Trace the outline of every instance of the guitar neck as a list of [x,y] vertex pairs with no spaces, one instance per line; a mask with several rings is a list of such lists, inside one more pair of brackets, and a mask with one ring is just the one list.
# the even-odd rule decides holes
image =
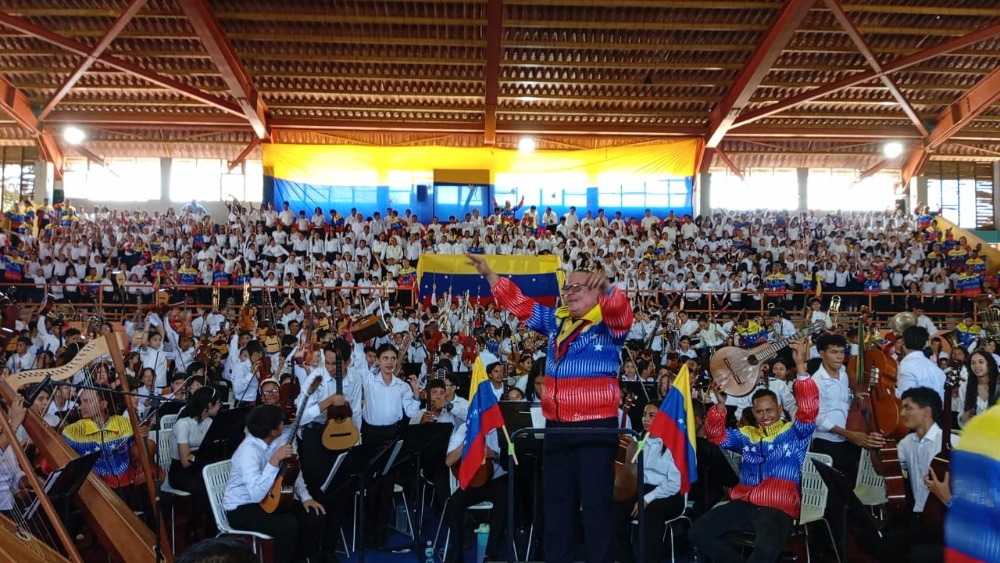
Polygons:
[[790,342],[806,335],[811,331],[810,327],[797,332],[791,336],[786,338],[782,338],[772,343],[762,350],[754,354],[753,357],[757,363],[768,361],[784,348],[788,346]]

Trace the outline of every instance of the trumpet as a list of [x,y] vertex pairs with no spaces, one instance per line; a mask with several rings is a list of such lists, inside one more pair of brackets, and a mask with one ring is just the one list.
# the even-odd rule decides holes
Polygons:
[[838,294],[831,297],[829,307],[827,313],[830,319],[831,323],[831,327],[835,327],[838,323],[837,324],[841,302],[841,298]]

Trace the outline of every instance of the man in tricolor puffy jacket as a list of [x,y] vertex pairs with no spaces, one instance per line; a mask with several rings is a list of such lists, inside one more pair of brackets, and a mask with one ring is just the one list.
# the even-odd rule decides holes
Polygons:
[[545,561],[557,563],[574,561],[574,516],[582,503],[587,563],[609,563],[614,560],[613,505],[614,465],[618,442],[616,434],[587,432],[586,428],[616,428],[620,393],[617,377],[622,347],[633,323],[633,311],[627,295],[611,285],[603,272],[575,271],[568,276],[563,292],[564,306],[556,308],[544,306],[525,296],[513,282],[495,273],[483,256],[468,254],[469,262],[488,280],[498,305],[512,312],[529,328],[549,338],[542,407],[548,428],[580,428],[579,432],[547,435],[544,441],[543,460]]
[[794,422],[781,421],[781,409],[774,392],[762,388],[753,395],[753,413],[758,426],[738,429],[726,429],[726,395],[719,387],[715,391],[717,398],[716,407],[709,410],[705,424],[706,437],[715,444],[741,454],[740,482],[730,493],[732,501],[714,508],[695,522],[690,531],[690,540],[703,553],[715,561],[742,561],[746,559],[724,540],[725,536],[732,531],[752,531],[755,535],[754,551],[749,560],[763,562],[776,561],[793,528],[793,521],[799,517],[801,470],[816,425],[815,421],[819,410],[819,388],[807,373],[808,344],[805,338],[792,343],[798,376],[792,389],[798,405]]

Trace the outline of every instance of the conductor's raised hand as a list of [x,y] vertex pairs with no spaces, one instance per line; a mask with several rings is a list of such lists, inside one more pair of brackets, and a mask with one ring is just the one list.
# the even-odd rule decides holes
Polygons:
[[480,275],[484,276],[491,285],[492,287],[499,280],[499,276],[492,269],[486,260],[483,256],[466,253],[467,263],[473,266]]
[[602,294],[606,293],[610,288],[610,282],[608,278],[602,270],[596,270],[598,271],[593,271],[587,274],[586,285],[591,289],[599,291]]
[[798,374],[803,375],[806,373],[806,365],[808,361],[809,340],[804,336],[792,341],[791,341],[789,345],[793,352],[793,357],[797,368]]

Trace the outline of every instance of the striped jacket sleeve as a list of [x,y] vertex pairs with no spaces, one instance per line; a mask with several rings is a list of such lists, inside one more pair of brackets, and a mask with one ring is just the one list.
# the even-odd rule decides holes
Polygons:
[[522,322],[531,329],[542,334],[546,335],[555,330],[555,313],[554,309],[542,305],[530,298],[523,295],[517,285],[507,278],[501,277],[492,290],[493,295],[499,305],[511,311]]
[[612,287],[611,291],[599,297],[599,302],[603,323],[607,326],[615,340],[620,342],[624,341],[634,322],[634,314],[627,295],[616,287]]
[[727,415],[727,411],[720,411],[713,406],[708,408],[705,423],[705,434],[709,441],[723,448],[740,453],[742,452],[745,436],[735,429],[727,429],[725,425]]
[[819,393],[817,383],[809,376],[797,377],[794,383],[793,390],[797,405],[797,409],[793,426],[797,435],[801,437],[810,437],[816,428],[816,421],[819,411]]

